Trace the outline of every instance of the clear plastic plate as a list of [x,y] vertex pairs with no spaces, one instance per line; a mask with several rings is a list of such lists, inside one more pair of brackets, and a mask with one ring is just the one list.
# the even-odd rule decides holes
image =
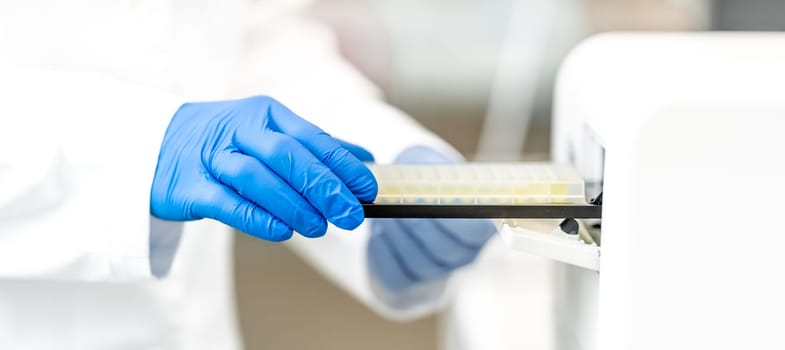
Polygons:
[[489,205],[564,204],[586,204],[583,179],[569,166],[546,163],[528,163],[466,163],[438,165],[423,165],[395,164],[387,165],[371,164],[369,167],[377,179],[379,190],[375,203],[434,204],[480,204]]

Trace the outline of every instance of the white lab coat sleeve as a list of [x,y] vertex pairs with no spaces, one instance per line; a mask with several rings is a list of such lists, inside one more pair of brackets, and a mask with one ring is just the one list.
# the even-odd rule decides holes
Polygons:
[[[461,157],[452,147],[403,113],[381,101],[381,93],[376,87],[339,56],[335,40],[330,32],[318,24],[293,16],[287,19],[283,17],[273,24],[259,21],[276,28],[265,32],[264,40],[254,48],[242,70],[247,91],[261,91],[274,97],[288,106],[295,112],[335,136],[362,146],[372,152],[379,163],[389,163],[403,150],[414,145],[428,146],[453,157]],[[369,274],[367,252],[371,224],[367,221],[355,231],[344,231],[331,226],[324,238],[310,239],[296,236],[290,242],[290,247],[326,276],[372,309],[390,319],[407,320],[426,315],[441,306],[445,300],[447,281],[441,280],[419,286],[404,294],[385,293]]]
[[[165,223],[152,224],[149,212],[149,194],[160,145],[166,126],[181,102],[178,98],[155,90],[134,86],[93,73],[24,70],[0,66],[0,209],[0,278],[123,281],[154,278],[151,268],[151,258],[160,266],[168,267],[176,249],[176,239],[165,235],[182,229]],[[163,236],[151,236],[151,228]],[[158,274],[166,274],[166,269],[158,268]]]

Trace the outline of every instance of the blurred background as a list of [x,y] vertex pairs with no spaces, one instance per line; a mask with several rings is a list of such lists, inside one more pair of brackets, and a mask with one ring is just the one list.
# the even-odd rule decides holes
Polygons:
[[[569,49],[582,39],[594,33],[616,30],[785,30],[785,2],[778,0],[399,0],[317,0],[309,10],[310,16],[330,26],[339,37],[342,54],[385,91],[388,102],[403,110],[455,146],[467,159],[488,160],[540,160],[549,158],[550,95],[558,65]],[[276,245],[238,234],[235,241],[236,289],[241,326],[246,347],[252,349],[434,349],[440,346],[440,335],[445,329],[438,315],[406,324],[387,321],[377,316],[327,281],[291,252]],[[492,268],[501,259],[512,259],[492,243],[472,269]]]

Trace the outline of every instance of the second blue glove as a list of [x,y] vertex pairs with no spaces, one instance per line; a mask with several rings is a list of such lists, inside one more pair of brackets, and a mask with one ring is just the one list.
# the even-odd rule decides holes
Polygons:
[[[370,272],[390,292],[402,292],[416,285],[443,278],[455,270],[472,262],[490,237],[497,231],[491,220],[481,219],[376,219],[371,222],[371,235],[368,245],[368,260]],[[415,146],[404,151],[396,158],[396,163],[418,163],[422,164],[449,163],[454,161],[427,147]]]

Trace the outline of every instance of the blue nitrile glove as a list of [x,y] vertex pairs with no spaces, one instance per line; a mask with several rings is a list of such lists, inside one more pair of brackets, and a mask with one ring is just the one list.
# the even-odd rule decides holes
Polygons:
[[[415,285],[444,278],[454,270],[472,262],[487,241],[497,230],[490,220],[478,219],[376,219],[371,221],[371,235],[368,248],[369,269],[375,279],[379,280],[385,289],[392,292],[401,292]],[[403,151],[396,159],[395,163],[415,163],[430,164],[455,162],[428,147],[416,146]]]
[[377,192],[376,181],[369,169],[343,145],[365,157],[371,155],[357,146],[344,144],[295,114],[274,99],[267,97],[252,97],[239,100],[184,104],[175,114],[166,132],[161,148],[151,191],[151,214],[157,218],[178,221],[212,218],[257,237],[272,241],[282,241],[291,237],[292,229],[307,237],[321,237],[326,231],[328,221],[343,229],[354,229],[365,219],[360,201],[373,201]]

